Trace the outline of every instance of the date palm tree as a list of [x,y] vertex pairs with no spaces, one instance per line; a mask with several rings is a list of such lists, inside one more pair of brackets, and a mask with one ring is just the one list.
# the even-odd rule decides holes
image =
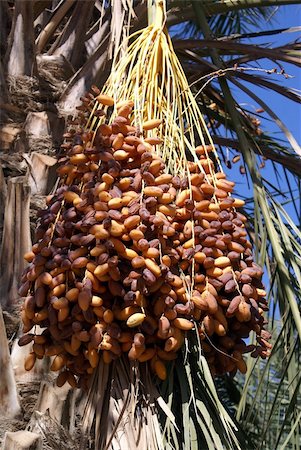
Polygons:
[[[137,409],[135,396],[129,394],[128,385],[133,383],[126,364],[122,363],[112,369],[103,368],[85,401],[74,395],[71,408],[81,414],[87,441],[82,437],[81,448],[90,448],[88,436],[95,435],[102,448],[119,448],[118,440],[131,449],[136,448],[137,430],[127,428],[125,442],[118,428],[128,410],[140,411],[149,427],[141,427],[145,448],[155,448],[160,440],[162,448],[191,449],[219,448],[296,449],[301,448],[300,362],[301,318],[300,314],[301,276],[300,204],[301,150],[292,132],[260,94],[260,89],[268,89],[271,97],[300,103],[300,92],[289,87],[290,67],[300,67],[300,43],[296,39],[279,45],[279,35],[289,36],[301,30],[289,28],[278,29],[266,23],[286,5],[301,5],[299,0],[203,0],[197,1],[171,0],[167,2],[166,23],[177,55],[224,164],[241,182],[240,196],[246,200],[245,212],[249,220],[249,233],[258,263],[265,267],[270,309],[267,318],[273,337],[273,347],[269,358],[262,361],[247,357],[247,375],[216,379],[214,384],[208,369],[195,350],[197,343],[190,341],[187,354],[181,355],[167,381],[157,386],[145,375],[145,389],[150,395],[151,408],[138,401],[141,411]],[[147,26],[153,19],[152,0],[24,0],[1,0],[1,24],[0,99],[2,109],[0,129],[1,144],[0,153],[0,231],[2,235],[2,250],[0,258],[0,278],[4,286],[0,296],[3,309],[12,313],[17,303],[17,286],[23,267],[22,254],[30,246],[30,230],[35,228],[36,212],[55,183],[53,169],[62,139],[65,119],[73,115],[82,97],[92,84],[103,85],[121,54],[126,52],[129,35]],[[100,383],[117,378],[120,384],[115,389],[115,397]],[[68,437],[73,443],[77,436],[70,425]],[[43,434],[48,447],[52,449],[48,435]],[[281,132],[280,136],[272,132],[277,126]],[[113,417],[107,413],[114,409],[117,414]],[[269,39],[269,44],[261,44],[263,38]]]

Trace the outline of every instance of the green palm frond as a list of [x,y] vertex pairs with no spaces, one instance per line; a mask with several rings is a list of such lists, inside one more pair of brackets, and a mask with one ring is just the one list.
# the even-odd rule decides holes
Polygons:
[[248,436],[234,419],[230,415],[225,406],[224,399],[218,396],[206,361],[200,352],[200,344],[196,334],[187,340],[185,348],[175,364],[167,380],[160,388],[163,397],[175,413],[176,422],[179,426],[178,431],[166,417],[162,417],[165,438],[168,445],[172,444],[174,449],[196,450],[200,449],[209,450],[213,449],[220,450],[225,449],[229,450],[243,448],[247,444],[249,449],[253,448]]
[[[210,17],[217,17],[235,12],[242,17],[242,11],[247,10],[247,14],[252,16],[267,17],[271,16],[265,12],[268,7],[278,7],[282,5],[298,4],[299,0],[235,0],[227,1],[211,0],[204,0],[196,2],[187,0],[169,0],[169,9],[167,19],[169,25],[173,25],[189,21],[195,20],[195,7],[198,10],[203,10],[206,17],[210,20]],[[198,29],[204,30],[198,24]],[[255,25],[259,24],[255,20]],[[256,9],[255,13],[251,12]]]
[[[282,5],[301,5],[301,0],[168,0],[166,24],[170,28],[174,48],[180,61],[172,69],[187,78],[196,101],[192,115],[185,106],[181,128],[191,121],[196,130],[201,128],[197,112],[201,110],[204,120],[203,128],[210,131],[206,138],[215,144],[221,161],[228,169],[232,164],[234,176],[239,177],[237,195],[246,200],[245,212],[249,220],[249,232],[257,262],[264,266],[270,309],[266,316],[273,343],[270,357],[263,361],[247,357],[247,376],[223,377],[213,381],[204,357],[200,354],[197,335],[186,341],[185,347],[176,363],[170,363],[170,377],[160,386],[144,366],[139,367],[123,360],[114,363],[111,368],[101,366],[84,405],[82,448],[89,448],[93,426],[96,436],[95,448],[120,448],[115,440],[117,427],[119,440],[128,448],[135,448],[135,443],[142,432],[145,448],[175,450],[221,449],[275,450],[301,450],[301,407],[300,396],[301,374],[301,235],[300,231],[301,211],[301,153],[299,145],[288,124],[279,117],[270,102],[261,97],[262,88],[281,101],[291,101],[295,106],[301,102],[301,92],[289,86],[291,68],[301,68],[301,45],[297,35],[301,27],[274,28],[273,14]],[[58,55],[67,59],[71,75],[65,77],[58,105],[72,108],[93,82],[102,86],[117,61],[117,51],[124,35],[124,51],[127,47],[126,36],[144,28],[153,2],[149,0],[91,0],[84,2],[73,0],[37,0],[32,6],[35,23],[36,54],[46,58]],[[176,146],[174,137],[182,137],[181,130],[170,129],[168,138],[176,149],[168,154],[172,145],[165,147],[172,166],[179,154],[185,160],[188,138]],[[1,24],[1,40],[5,43],[12,21],[14,1],[3,1]],[[187,89],[182,84],[177,89],[177,99],[168,97],[175,117],[183,115],[177,101]],[[144,60],[140,68],[143,76],[149,74],[155,67]],[[173,72],[166,64],[169,83],[174,82]],[[7,100],[5,95],[6,107],[14,107],[14,99]],[[239,154],[241,158],[236,166],[230,161]],[[286,37],[287,43],[279,44],[279,34]],[[154,112],[150,101],[148,112],[150,119]],[[148,95],[152,83],[146,83],[145,89]],[[1,56],[8,50],[1,43]],[[191,97],[184,96],[187,104],[192,103]],[[248,103],[241,104],[241,97],[248,98]],[[156,104],[157,112],[161,107],[160,98]],[[129,93],[126,88],[122,93],[125,99]],[[108,411],[112,412],[108,428]],[[279,134],[269,131],[278,127]],[[38,21],[43,14],[43,27]],[[115,97],[121,94],[112,88]],[[194,148],[193,131],[190,139]],[[1,64],[1,83],[4,78]],[[169,62],[166,52],[164,62]],[[129,434],[128,422],[132,428]]]
[[[251,9],[227,10],[221,14],[210,14],[211,6],[214,8],[214,2],[203,2],[204,6],[209,17],[208,21],[212,31],[216,37],[223,36],[227,36],[231,34],[236,34],[247,33],[253,27],[262,22],[270,20],[273,16],[276,10],[276,6],[268,8],[259,6]],[[177,35],[177,37],[191,37],[196,38],[202,34],[202,30],[193,16],[182,28]],[[195,11],[195,9],[200,7],[201,2],[182,1],[177,1],[171,2],[171,6],[175,8],[179,7],[191,9],[191,11]]]
[[[220,133],[220,145],[225,147],[232,142],[242,154],[251,189],[253,193],[251,201],[247,203],[249,219],[254,223],[254,243],[256,250],[257,260],[265,265],[270,284],[270,314],[268,318],[274,338],[274,346],[269,359],[261,363],[248,357],[248,371],[242,387],[237,413],[238,421],[256,444],[256,448],[264,450],[272,448],[300,448],[300,412],[298,400],[300,393],[300,350],[301,326],[300,307],[301,295],[300,270],[301,256],[300,249],[301,235],[299,225],[289,216],[290,204],[295,204],[296,216],[300,218],[300,202],[295,199],[300,181],[301,171],[286,167],[286,161],[291,159],[298,166],[300,159],[300,148],[291,133],[268,105],[243,83],[245,81],[264,86],[299,103],[300,93],[285,88],[264,77],[243,72],[238,75],[227,74],[227,79],[238,87],[267,112],[271,119],[275,121],[282,131],[288,143],[284,145],[263,133],[256,134],[253,124],[255,118],[234,99],[229,82],[223,77],[219,77],[217,81],[221,87],[222,95],[213,85],[204,91],[203,99],[208,99],[208,106],[213,100],[218,106],[217,110],[207,113],[216,123],[222,123],[224,128]],[[230,49],[225,51],[228,43],[223,47],[220,41],[212,39],[209,50],[202,48],[212,57],[212,62],[204,61],[204,54],[197,56],[195,51],[192,55],[203,68],[203,73],[224,68],[233,61],[226,59]],[[290,45],[277,50],[271,60],[278,60],[300,65],[295,56],[299,49],[297,44],[293,51]],[[268,180],[262,176],[258,168],[258,158],[255,154],[261,154],[268,160],[276,157],[277,164],[267,162],[270,170],[274,171],[274,175],[269,174]],[[247,58],[251,56],[253,63],[268,56],[271,49],[248,45]],[[205,11],[200,10],[198,18],[206,39],[213,34],[206,20]],[[225,128],[232,136],[222,141]],[[293,175],[282,176],[287,168]],[[238,44],[237,51],[243,51],[243,44]],[[287,190],[283,184],[287,183]]]
[[[288,304],[283,280],[279,274],[278,270],[273,261],[273,251],[270,244],[267,250],[263,249],[259,257],[266,259],[266,264],[269,275],[274,282],[271,284],[270,297],[273,307],[270,314],[270,327],[274,337],[273,342],[273,348],[270,358],[264,363],[256,363],[249,361],[249,367],[242,395],[238,409],[237,416],[243,427],[249,429],[261,439],[260,448],[266,449],[271,448],[276,448],[286,440],[291,427],[295,423],[295,427],[290,438],[297,439],[300,432],[300,424],[296,423],[299,412],[298,401],[300,378],[298,367],[300,363],[300,336],[296,331],[297,326],[291,309]],[[290,283],[300,300],[300,269],[295,262],[295,256],[300,254],[300,246],[293,234],[284,224],[278,212],[283,209],[274,201],[270,201],[275,218],[274,222],[279,229],[282,247],[284,251],[287,264],[290,269]],[[264,239],[265,228],[258,209],[256,218],[259,222],[260,236]],[[297,296],[296,306],[300,307],[300,301]],[[283,319],[279,319],[279,311]]]

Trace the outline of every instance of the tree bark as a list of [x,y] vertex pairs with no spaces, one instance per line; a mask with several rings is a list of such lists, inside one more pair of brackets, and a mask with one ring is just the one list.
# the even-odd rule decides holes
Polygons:
[[38,434],[23,430],[22,431],[12,432],[6,432],[2,449],[5,450],[42,450],[42,439]]
[[84,52],[85,46],[85,41],[84,37],[93,11],[95,0],[86,0],[84,3],[80,2],[77,3],[71,16],[62,34],[60,34],[58,38],[50,50],[48,54],[59,55],[63,55],[71,64],[76,70],[81,66],[82,62],[85,58]]
[[111,20],[111,12],[108,8],[98,21],[94,23],[90,30],[87,32],[85,44],[86,53],[89,58],[94,53],[98,46],[103,40],[106,36],[108,32],[107,33],[107,28],[102,25]]
[[42,437],[45,448],[49,449],[72,450],[79,448],[84,450],[89,447],[77,447],[70,433],[60,424],[47,413],[42,413],[36,410],[33,414],[27,427],[30,431],[38,434]]
[[3,68],[0,60],[0,102],[3,103],[7,102],[8,100],[8,93],[5,78]]
[[0,62],[0,118],[2,123],[6,123],[6,111],[3,110],[3,106],[9,102],[9,98],[8,93],[7,86],[4,73],[3,67],[1,61]]
[[0,416],[8,417],[12,418],[16,416],[21,410],[18,397],[16,383],[14,376],[10,355],[9,350],[5,326],[3,318],[1,306],[0,307],[0,381]]
[[[109,75],[112,63],[110,46],[111,34],[110,30],[111,26],[111,15],[106,12],[99,28],[89,39],[85,44],[89,55],[94,47],[95,50],[88,60],[70,81],[62,95],[59,104],[61,109],[65,112],[73,112],[76,106],[80,105],[80,97],[90,88],[93,83],[97,84],[101,87],[105,82]],[[132,33],[143,27],[147,17],[146,10],[146,2],[142,0],[135,8],[134,12],[137,18],[136,22],[133,19],[133,27],[131,31]],[[128,23],[128,17],[126,17],[122,26],[117,23],[115,27],[122,28]],[[117,43],[119,47],[120,42]]]
[[31,195],[46,195],[50,192],[48,188],[51,183],[49,183],[49,178],[54,179],[55,175],[55,169],[51,170],[57,162],[57,160],[47,155],[41,154],[34,151],[31,155],[31,164],[32,162],[31,174],[29,178],[29,183],[31,190]]
[[33,14],[33,1],[16,0],[14,6],[14,11],[12,28],[8,40],[8,48],[6,56],[6,66],[8,75],[13,76],[32,76],[36,74],[35,46],[34,41]]
[[58,387],[52,383],[46,382],[42,382],[40,389],[39,395],[35,409],[36,410],[42,413],[47,412],[51,418],[55,419],[59,423],[67,430],[72,433],[74,429],[75,413],[74,415],[75,407],[75,395],[76,391],[73,390],[67,382],[63,387]]
[[21,132],[22,131],[20,127],[16,126],[14,125],[16,124],[7,123],[9,124],[3,125],[0,128],[0,141],[1,149],[9,151],[13,146]]
[[91,87],[92,83],[97,83],[97,75],[101,70],[103,73],[108,62],[108,47],[110,36],[109,29],[110,31],[110,25],[109,21],[103,24],[105,38],[95,52],[81,69],[76,73],[63,93],[59,103],[62,110],[66,112],[73,112],[76,106],[80,105],[80,97]]
[[76,0],[65,0],[62,4],[57,10],[49,22],[46,26],[41,32],[36,40],[37,53],[41,53],[51,37],[69,10],[72,6]]
[[49,111],[43,111],[41,112],[31,112],[27,114],[26,120],[23,127],[27,137],[29,144],[32,148],[32,150],[35,150],[35,140],[37,139],[42,140],[43,138],[47,139],[51,139],[53,146],[57,146],[62,143],[65,124],[64,119],[53,113]]
[[34,5],[34,18],[35,20],[43,13],[46,8],[51,9],[52,6],[53,8],[53,3],[55,3],[51,0],[35,0]]
[[14,304],[18,298],[18,285],[25,266],[23,256],[31,247],[29,214],[30,196],[30,190],[25,177],[14,177],[8,181],[7,192],[7,197],[5,206],[3,235],[2,240],[0,260],[0,283],[1,287],[0,296],[0,304],[4,307]]
[[[4,216],[4,206],[6,197],[7,189],[5,180],[3,172],[1,165],[0,166],[0,233],[2,232]],[[1,233],[0,235],[1,237]]]
[[0,25],[0,50],[1,60],[4,55],[7,47],[7,41],[11,20],[10,13],[8,4],[7,0],[2,0],[1,3]]

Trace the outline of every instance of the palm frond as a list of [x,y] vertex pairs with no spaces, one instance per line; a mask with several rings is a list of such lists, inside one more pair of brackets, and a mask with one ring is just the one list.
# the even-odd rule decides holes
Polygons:
[[[297,65],[299,67],[301,66],[300,59],[300,43],[294,43],[291,48],[284,46],[276,48],[271,48],[255,45],[240,43],[230,40],[212,40],[208,38],[204,40],[184,40],[176,41],[174,45],[176,50],[183,49],[188,50],[204,49],[204,55],[208,57],[208,49],[222,49],[224,53],[236,55],[239,54],[246,54],[252,56],[256,59],[267,58],[273,61],[278,60]],[[232,65],[233,67],[233,60]]]
[[[206,16],[209,18],[215,15],[226,15],[233,11],[240,12],[243,10],[248,10],[248,11],[258,8],[262,17],[264,13],[263,8],[272,7],[278,7],[282,5],[299,4],[299,0],[239,0],[225,1],[206,0],[202,1],[202,7]],[[187,0],[184,2],[181,0],[171,0],[169,11],[167,17],[169,26],[193,20],[195,20],[194,2]],[[197,3],[200,5],[201,1]],[[183,9],[183,2],[185,6]]]
[[231,416],[218,396],[206,361],[200,352],[200,343],[196,335],[186,340],[186,347],[177,361],[168,379],[161,388],[162,395],[169,403],[176,416],[176,422],[179,426],[180,431],[175,429],[168,419],[162,417],[163,425],[165,430],[164,434],[167,444],[171,444],[177,449],[218,449],[231,449],[244,448],[247,443],[248,448],[252,448],[247,436]]
[[[80,2],[73,0],[52,1],[44,0],[32,4],[37,54],[59,53],[67,41],[64,55],[75,66],[76,74],[67,80],[59,105],[73,110],[75,103],[93,83],[103,84],[113,66],[116,71],[105,89],[115,97],[134,98],[139,111],[136,118],[139,123],[157,115],[171,125],[164,137],[165,147],[159,151],[170,163],[168,169],[185,171],[187,152],[194,159],[193,148],[196,143],[213,143],[220,149],[215,158],[222,160],[230,167],[232,156],[241,155],[240,172],[233,167],[233,173],[238,175],[239,196],[246,199],[245,212],[249,219],[249,233],[254,246],[257,261],[264,266],[269,293],[270,311],[266,316],[273,336],[273,347],[269,358],[262,362],[249,358],[246,377],[217,379],[215,386],[204,357],[199,352],[198,335],[189,339],[179,359],[170,365],[170,375],[163,385],[157,385],[146,367],[119,360],[110,368],[101,364],[86,399],[81,400],[84,407],[82,448],[90,448],[92,434],[96,435],[95,448],[131,448],[135,448],[138,439],[147,449],[263,449],[300,450],[301,414],[299,397],[301,380],[300,372],[301,306],[301,236],[300,232],[301,202],[300,194],[301,180],[300,148],[289,127],[283,123],[269,103],[261,98],[255,86],[266,89],[274,96],[300,104],[300,92],[283,84],[286,67],[300,67],[301,44],[297,39],[282,45],[277,44],[279,33],[286,36],[300,32],[300,27],[266,30],[267,23],[279,5],[300,4],[300,0],[235,0],[169,1],[165,24],[172,30],[173,44],[181,65],[171,51],[172,44],[165,34],[153,29],[135,34],[129,41],[128,33],[144,27],[152,1],[111,0]],[[3,0],[1,36],[4,44],[9,30],[14,2]],[[264,110],[264,114],[254,112],[250,106],[240,104],[241,95],[245,95]],[[280,125],[281,135],[271,134],[266,130],[275,123]],[[120,54],[127,51],[130,57],[118,65],[117,61]],[[124,84],[123,75],[127,71],[135,75]],[[161,63],[162,72],[156,79],[155,74]],[[40,16],[44,14],[45,27],[41,27]],[[268,37],[265,45],[257,42],[263,37]],[[141,49],[145,52],[144,59],[137,56]],[[116,81],[122,82],[118,89],[112,87]],[[1,64],[1,82],[5,81]],[[88,13],[85,17],[80,14],[81,9]],[[77,28],[79,18],[83,27]],[[144,108],[145,98],[150,106]],[[142,78],[147,81],[139,87]],[[159,58],[158,49],[164,50]],[[4,103],[10,102],[5,94]],[[3,55],[5,44],[0,47]],[[143,44],[142,34],[147,39]]]
[[[258,260],[264,261],[270,282],[270,301],[272,314],[269,322],[274,325],[275,344],[268,362],[256,363],[249,357],[248,370],[242,393],[237,415],[244,429],[257,439],[257,449],[281,448],[300,448],[300,413],[297,400],[300,384],[300,376],[298,368],[300,361],[300,339],[301,335],[300,298],[301,291],[300,278],[300,231],[284,208],[275,198],[275,191],[278,197],[284,197],[283,186],[278,191],[273,183],[267,182],[261,176],[257,168],[255,154],[256,150],[255,141],[246,126],[247,114],[241,114],[233,97],[226,78],[218,79],[224,96],[220,98],[224,103],[223,110],[228,112],[233,133],[237,136],[241,152],[252,183],[253,195],[250,207],[254,214],[255,242]],[[274,112],[255,94],[236,80],[231,80],[269,113],[278,123],[285,132],[293,151],[299,154],[299,147],[290,134],[279,121]],[[203,28],[205,37],[208,38],[210,30],[203,11],[199,15],[200,24]],[[211,57],[217,69],[222,68],[219,61],[219,43],[211,52]],[[281,50],[274,58],[284,54]],[[224,126],[228,128],[229,122],[224,122]],[[258,148],[264,152],[259,143]],[[276,179],[280,175],[275,172]]]
[[155,388],[153,377],[150,373],[146,364],[141,365],[131,362],[126,358],[120,358],[112,363],[111,367],[101,361],[92,381],[89,391],[83,401],[82,429],[81,448],[87,448],[92,436],[95,436],[94,448],[119,450],[123,448],[146,448],[153,450],[164,450],[162,433],[158,419],[158,411],[160,407],[164,408],[165,415],[173,420],[173,415]]

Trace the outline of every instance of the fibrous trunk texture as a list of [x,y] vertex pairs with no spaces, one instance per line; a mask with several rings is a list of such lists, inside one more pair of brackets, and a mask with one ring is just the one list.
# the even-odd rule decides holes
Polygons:
[[63,55],[72,65],[76,69],[81,65],[84,57],[85,39],[83,37],[89,24],[95,1],[93,0],[87,0],[84,2],[78,2],[75,7],[73,12],[64,30],[52,47],[49,54],[59,55]]
[[100,72],[105,72],[106,64],[108,64],[108,48],[110,24],[108,21],[101,25],[104,35],[106,36],[95,51],[94,53],[78,72],[74,76],[61,96],[59,103],[61,109],[67,112],[67,111],[71,113],[80,103],[80,97],[90,88],[91,84],[95,83],[95,80]]
[[3,318],[1,306],[0,307],[0,381],[0,417],[15,417],[20,411],[20,406],[18,397],[16,384],[13,372],[12,364],[11,362],[8,344],[5,326]]
[[3,234],[0,259],[0,282],[1,286],[0,297],[0,304],[4,307],[10,304],[14,304],[18,298],[18,286],[21,275],[24,269],[24,261],[23,256],[31,247],[29,214],[30,196],[30,189],[24,177],[13,177],[8,182],[5,208]]
[[40,435],[24,430],[21,431],[13,432],[7,432],[5,436],[4,443],[2,449],[5,450],[42,450],[42,440]]
[[33,1],[16,0],[14,4],[14,12],[12,29],[11,30],[8,41],[8,48],[6,56],[7,66],[7,74],[11,76],[23,76],[21,75],[33,76],[36,72],[36,67],[34,43],[33,12]]

